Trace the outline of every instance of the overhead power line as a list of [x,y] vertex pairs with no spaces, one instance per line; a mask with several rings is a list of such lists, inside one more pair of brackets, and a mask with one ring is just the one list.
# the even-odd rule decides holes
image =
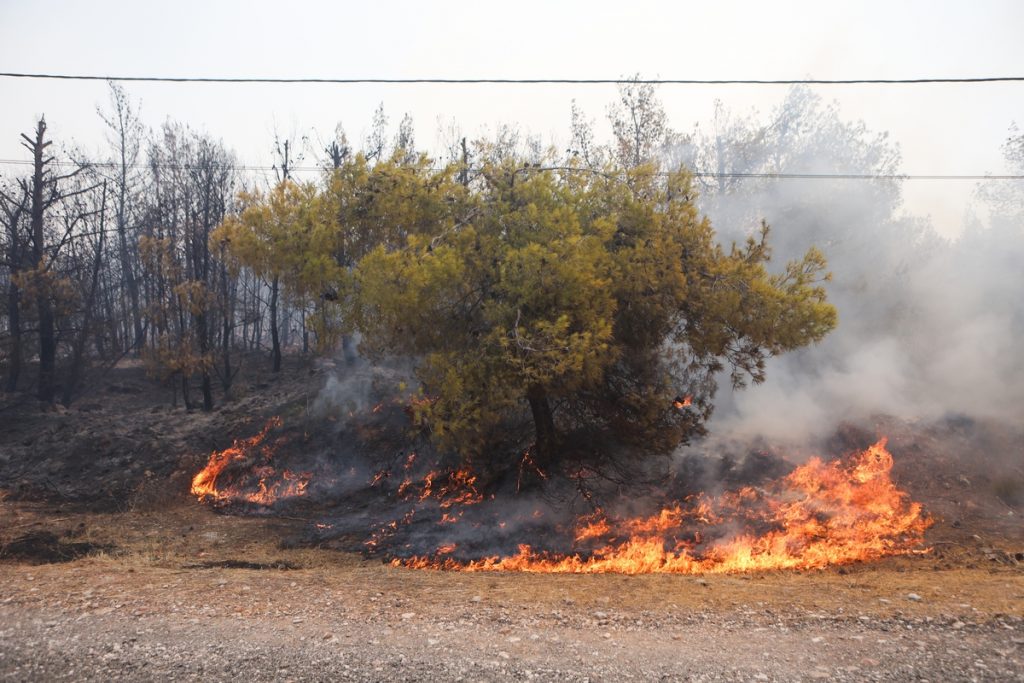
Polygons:
[[[1024,180],[1024,175],[1002,174],[868,174],[842,173],[751,172],[719,172],[691,170],[690,174],[697,178],[766,179],[810,179],[833,180],[913,180],[936,181],[944,180],[957,181],[1008,180]],[[201,167],[185,164],[128,164],[129,167],[141,169],[156,168],[172,170],[193,170]],[[542,167],[522,167],[521,171],[591,172],[592,169],[568,167]],[[274,166],[233,164],[225,167],[237,171],[268,172],[278,169]],[[0,159],[0,165],[31,166],[34,162],[30,160]],[[288,171],[301,172],[322,172],[330,169],[316,166],[290,167]],[[121,166],[116,162],[81,162],[91,167],[114,168]],[[78,167],[78,162],[53,160],[50,165],[61,167]],[[427,170],[436,171],[445,170],[440,167],[434,167]],[[656,175],[669,176],[669,172],[660,172]]]
[[929,84],[966,84],[1024,82],[1024,76],[945,77],[892,79],[879,78],[834,79],[708,79],[617,78],[609,79],[561,78],[330,78],[308,77],[195,77],[106,75],[0,72],[0,77],[25,79],[181,83],[264,84],[419,84],[464,85],[492,84],[499,85],[611,85],[624,84],[679,85],[906,85]]

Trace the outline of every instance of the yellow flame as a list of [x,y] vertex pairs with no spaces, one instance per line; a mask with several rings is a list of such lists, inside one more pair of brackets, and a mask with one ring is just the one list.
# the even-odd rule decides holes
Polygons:
[[[839,462],[824,463],[816,457],[764,490],[746,488],[712,499],[701,497],[691,500],[688,509],[674,504],[649,517],[612,521],[599,513],[581,519],[576,528],[576,542],[607,539],[606,544],[585,555],[554,555],[536,551],[528,544],[522,544],[515,555],[463,562],[443,555],[453,552],[447,547],[435,556],[393,560],[395,566],[473,571],[512,571],[558,573],[720,573],[793,568],[817,568],[916,552],[930,523],[919,503],[913,502],[890,479],[893,460],[883,439],[855,457],[848,467]],[[685,522],[717,523],[753,519],[769,529],[761,534],[740,534],[718,542],[698,553],[695,548],[701,537],[683,533]]]

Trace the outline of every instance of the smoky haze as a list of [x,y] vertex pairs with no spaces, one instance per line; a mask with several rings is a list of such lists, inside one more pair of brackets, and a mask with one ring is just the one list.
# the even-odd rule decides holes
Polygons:
[[[928,217],[909,213],[902,199],[908,182],[964,182],[956,180],[895,180],[904,170],[900,147],[888,134],[847,116],[838,104],[805,87],[794,87],[771,112],[735,112],[718,103],[710,124],[681,135],[670,127],[677,124],[652,93],[651,154],[661,139],[663,162],[670,167],[680,164],[709,173],[696,178],[699,208],[708,215],[723,246],[744,240],[768,222],[774,269],[814,247],[825,253],[833,279],[825,285],[839,316],[839,326],[820,343],[768,360],[765,383],[732,390],[727,373],[722,373],[710,430],[719,440],[764,437],[802,447],[831,435],[839,423],[884,415],[925,422],[955,415],[1014,422],[1024,416],[1024,362],[1019,343],[1024,327],[1024,180],[992,180],[979,183],[959,236],[953,240],[940,236]],[[494,133],[493,152],[544,162],[553,149],[517,127],[503,126]],[[588,126],[589,113],[574,109],[571,153],[597,163],[614,155],[614,147],[602,146]],[[1024,174],[1024,137],[1013,127],[1003,151],[1010,174]],[[321,400],[349,395],[352,379],[327,385]],[[877,178],[768,178],[763,174],[882,176]],[[409,376],[412,368],[404,362],[401,370]]]
[[[976,211],[966,216],[964,233],[952,242],[939,237],[924,217],[908,215],[902,208],[900,180],[854,180],[722,178],[702,182],[700,203],[724,244],[745,239],[763,218],[771,226],[774,264],[798,257],[812,244],[825,252],[833,278],[826,288],[839,313],[839,326],[821,344],[769,360],[766,383],[734,392],[723,381],[711,432],[799,441],[827,435],[839,422],[884,413],[910,420],[958,415],[1009,420],[1024,417],[1024,367],[1019,342],[1024,329],[1024,234],[1021,221],[1024,193],[1020,180],[986,181],[976,191]],[[807,89],[794,89],[777,109],[766,115],[736,115],[720,107],[710,130],[697,130],[686,153],[694,166],[729,173],[899,174],[900,150],[887,136],[873,131],[863,123],[845,119],[838,108]],[[1019,174],[1024,166],[1015,129],[1004,150],[1008,164]]]

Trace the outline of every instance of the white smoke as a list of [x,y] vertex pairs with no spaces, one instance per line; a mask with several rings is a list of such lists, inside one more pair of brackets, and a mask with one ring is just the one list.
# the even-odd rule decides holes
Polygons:
[[[976,221],[954,242],[938,238],[925,219],[906,215],[902,208],[900,180],[703,179],[701,204],[724,242],[743,239],[764,217],[773,228],[771,239],[776,263],[798,257],[812,244],[825,251],[833,276],[828,295],[839,311],[839,326],[821,344],[769,361],[766,383],[735,392],[723,387],[712,431],[793,439],[825,436],[841,421],[885,413],[908,419],[933,419],[952,414],[1012,420],[1024,417],[1024,358],[1020,344],[1024,329],[1024,187],[983,186],[978,197],[989,211],[989,226]],[[720,108],[712,131],[695,135],[692,166],[734,173],[802,173],[890,175],[899,172],[899,149],[886,136],[873,133],[862,123],[844,121],[837,108],[806,89],[795,89],[765,122],[734,118]]]

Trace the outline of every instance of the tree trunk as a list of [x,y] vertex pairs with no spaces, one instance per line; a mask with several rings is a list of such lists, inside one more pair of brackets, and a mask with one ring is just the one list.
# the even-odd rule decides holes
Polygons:
[[[45,286],[39,286],[36,301],[38,311],[39,343],[39,360],[38,398],[43,401],[53,403],[55,387],[55,367],[56,345],[55,318],[50,293]],[[46,268],[45,257],[44,213],[45,209],[43,194],[45,163],[43,155],[45,149],[50,143],[44,141],[46,126],[44,119],[40,119],[37,128],[35,140],[29,140],[29,146],[33,154],[33,179],[32,184],[31,223],[33,258],[38,274],[42,275]]]
[[272,371],[276,373],[280,371],[281,367],[281,351],[278,330],[278,309],[279,287],[279,278],[275,275],[272,281],[270,307],[270,321],[272,345]]
[[22,367],[22,334],[20,313],[21,309],[21,290],[17,283],[17,277],[22,268],[23,251],[20,244],[19,223],[25,209],[28,205],[28,195],[21,197],[21,204],[5,210],[7,217],[9,271],[7,287],[8,323],[10,340],[8,347],[8,364],[5,390],[9,392],[16,391]]
[[535,428],[536,448],[536,456],[534,460],[538,467],[545,469],[556,459],[557,437],[550,402],[543,388],[538,386],[530,387],[527,397],[530,405]]
[[117,214],[117,229],[119,240],[120,258],[122,274],[129,296],[131,307],[131,323],[133,327],[134,335],[131,345],[137,355],[140,350],[143,339],[142,319],[140,314],[138,286],[129,252],[127,233],[127,183],[128,163],[126,157],[126,141],[122,130],[120,148],[121,158],[120,177]]
[[464,187],[468,187],[469,183],[469,157],[466,138],[464,136],[461,140],[462,159],[461,168],[459,172],[459,181]]
[[209,371],[204,370],[202,374],[202,382],[201,384],[203,396],[203,410],[206,412],[210,412],[213,408],[212,383]]
[[45,294],[39,297],[39,328],[40,350],[39,380],[38,395],[39,400],[52,403],[55,395],[55,368],[56,346],[55,321],[50,303]]
[[303,346],[303,355],[307,355],[309,351],[309,332],[307,324],[306,307],[304,302],[301,311],[302,340]]
[[63,406],[69,406],[74,398],[74,393],[81,378],[84,353],[92,323],[93,314],[100,279],[105,231],[105,215],[107,186],[104,181],[101,204],[100,227],[94,260],[90,288],[85,303],[81,328],[73,343],[72,356],[67,378],[63,388],[62,400]]
[[189,377],[184,373],[180,373],[183,402],[186,410],[191,411],[193,407],[191,401],[189,389]]
[[[205,360],[209,352],[209,343],[207,317],[206,313],[202,312],[195,316],[196,334],[198,341],[201,355]],[[203,397],[203,410],[207,412],[212,411],[213,407],[212,387],[210,373],[208,365],[204,362],[201,372],[201,389]]]
[[[120,259],[126,286],[129,295],[131,310],[131,322],[133,326],[134,338],[130,343],[136,354],[142,349],[143,334],[142,318],[140,313],[139,294],[138,287],[129,253],[124,216],[118,218],[119,245],[120,249]],[[122,195],[122,207],[125,200]]]
[[230,354],[232,337],[234,311],[233,302],[233,293],[228,287],[227,270],[224,264],[223,250],[222,249],[221,276],[221,286],[223,294],[224,308],[222,318],[222,333],[221,342],[222,352],[223,374],[221,381],[224,395],[228,395],[233,380]]
[[8,317],[10,340],[9,344],[8,369],[5,390],[12,393],[16,390],[22,366],[22,336],[20,318],[20,289],[12,280],[8,285]]
[[[109,116],[99,112],[114,136],[114,144],[119,157],[116,181],[116,229],[118,237],[118,256],[121,268],[122,312],[124,316],[124,340],[127,348],[133,349],[136,356],[141,351],[144,341],[145,330],[140,305],[140,290],[133,257],[137,252],[136,240],[129,241],[128,215],[130,171],[137,157],[141,143],[142,129],[137,115],[122,88],[111,83],[111,101],[113,109]],[[123,291],[127,289],[129,308],[124,305]]]

